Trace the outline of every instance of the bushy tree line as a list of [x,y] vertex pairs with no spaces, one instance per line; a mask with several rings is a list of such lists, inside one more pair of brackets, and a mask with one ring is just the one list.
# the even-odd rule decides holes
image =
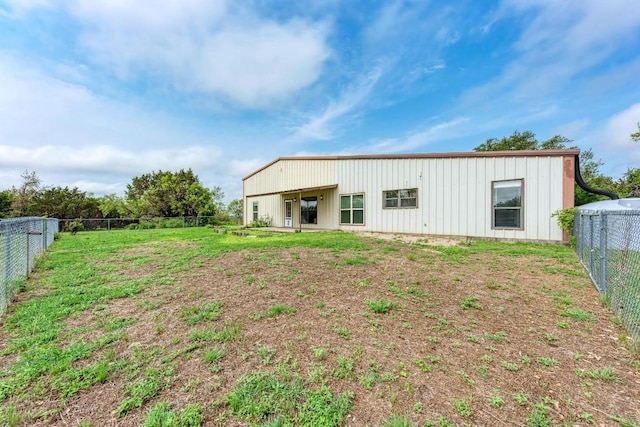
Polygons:
[[22,181],[20,186],[0,191],[0,217],[45,216],[63,219],[88,218],[132,218],[202,216],[213,217],[215,223],[229,223],[242,218],[242,202],[236,199],[226,207],[223,202],[224,194],[220,186],[209,189],[203,186],[196,174],[191,169],[181,170],[177,172],[163,171],[153,172],[134,177],[128,185],[124,197],[111,194],[97,197],[90,193],[81,191],[76,187],[45,187],[35,172],[26,171],[21,175]]
[[[580,172],[585,182],[593,188],[605,190],[618,194],[621,198],[628,197],[640,197],[640,168],[630,168],[617,180],[603,174],[600,169],[603,165],[602,161],[595,159],[592,149],[580,151]],[[473,151],[497,151],[520,150],[543,150],[576,148],[578,147],[568,145],[573,141],[563,136],[557,135],[540,143],[533,132],[529,131],[520,132],[516,130],[511,136],[500,138],[489,138],[486,142],[475,147]],[[586,192],[576,184],[574,204],[577,206],[599,200],[606,199],[606,197]],[[640,123],[639,131],[631,135],[632,140],[640,143]]]

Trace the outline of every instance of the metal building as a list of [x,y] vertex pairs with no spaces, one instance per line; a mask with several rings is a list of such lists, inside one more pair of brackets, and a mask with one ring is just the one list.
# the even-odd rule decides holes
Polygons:
[[517,240],[562,241],[568,239],[551,215],[555,211],[573,206],[575,158],[580,150],[555,150],[380,155],[280,157],[243,178],[244,225],[256,220],[265,220],[275,227],[291,227],[299,230],[316,229],[476,237]]

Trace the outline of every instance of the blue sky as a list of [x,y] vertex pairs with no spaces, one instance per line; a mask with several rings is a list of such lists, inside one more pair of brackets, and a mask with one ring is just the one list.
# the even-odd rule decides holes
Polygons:
[[153,2],[118,0],[0,0],[0,190],[19,185],[22,171],[35,171],[47,186],[75,186],[98,195],[112,193],[123,194],[132,177],[153,171],[192,168],[207,187],[222,186],[227,201],[241,196],[241,177],[279,156],[302,155],[469,151],[489,138],[531,129],[541,141],[559,133],[570,138],[582,149],[590,148],[605,164],[601,171],[618,179],[629,167],[640,167],[640,145],[629,140],[640,119],[640,10],[636,0],[371,1],[306,0],[292,1],[157,0]]

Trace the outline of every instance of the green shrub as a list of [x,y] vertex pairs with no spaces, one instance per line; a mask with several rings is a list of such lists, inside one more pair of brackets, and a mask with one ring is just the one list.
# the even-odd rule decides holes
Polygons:
[[263,216],[256,220],[255,220],[248,224],[248,227],[251,228],[270,227],[272,224],[272,218],[269,216]]
[[81,219],[75,219],[75,220],[71,222],[66,225],[66,230],[70,232],[72,233],[70,234],[75,234],[80,231],[84,231],[85,230],[84,225]]
[[571,208],[558,210],[552,213],[551,217],[556,217],[557,222],[560,227],[571,235],[572,233],[574,222],[575,214],[578,208],[575,207]]

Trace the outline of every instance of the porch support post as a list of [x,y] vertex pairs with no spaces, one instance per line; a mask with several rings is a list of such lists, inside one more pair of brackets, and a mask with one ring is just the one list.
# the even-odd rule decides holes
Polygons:
[[299,191],[298,196],[298,209],[299,227],[299,231],[300,233],[302,229],[301,224],[302,226],[301,208],[301,201],[302,203],[301,195],[301,191]]

